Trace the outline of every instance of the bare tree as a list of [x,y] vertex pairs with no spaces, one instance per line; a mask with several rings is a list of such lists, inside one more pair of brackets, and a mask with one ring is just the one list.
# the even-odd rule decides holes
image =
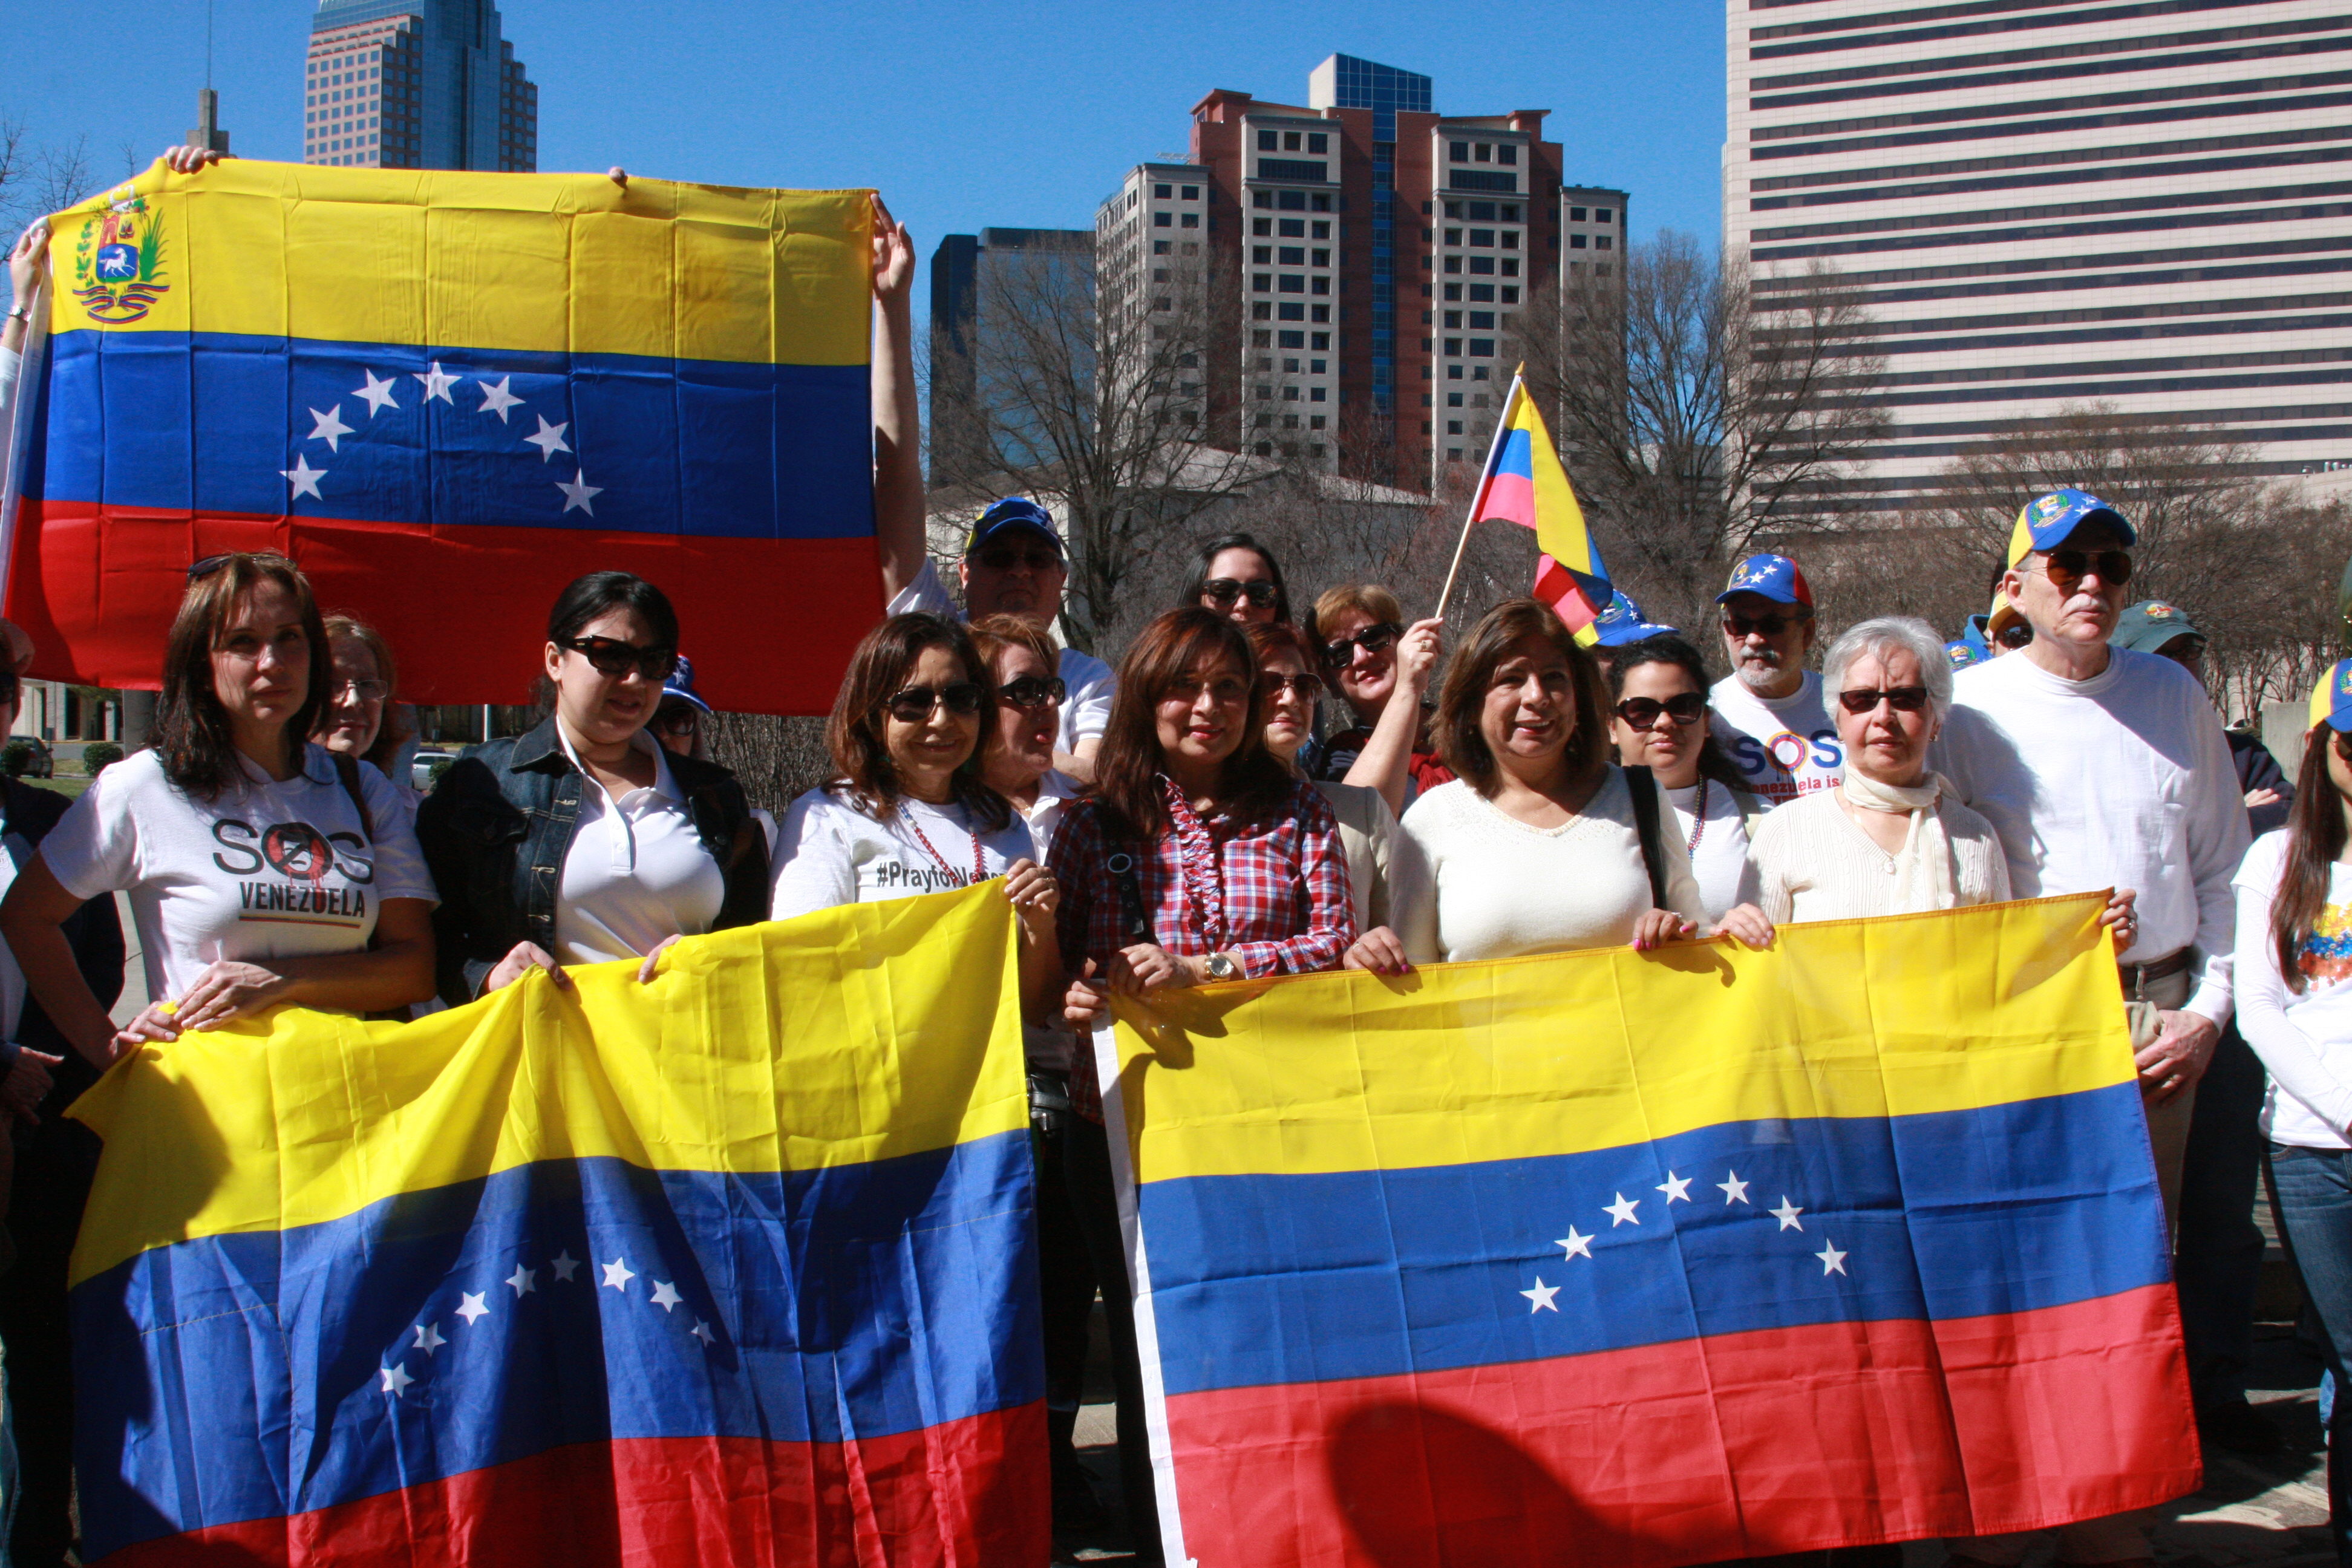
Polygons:
[[754,805],[764,807],[781,819],[793,798],[829,779],[835,772],[824,742],[825,718],[720,713],[712,715],[704,726],[711,759],[733,771]]
[[46,146],[34,144],[21,121],[0,120],[0,232],[11,245],[19,231],[37,217],[69,207],[95,192],[97,180],[89,157],[86,133],[68,142]]

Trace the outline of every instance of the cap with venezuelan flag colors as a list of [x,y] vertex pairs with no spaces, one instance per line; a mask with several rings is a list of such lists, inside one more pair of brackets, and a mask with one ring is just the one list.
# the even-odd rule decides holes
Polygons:
[[1678,628],[1662,624],[1649,622],[1641,607],[1622,590],[1612,590],[1611,602],[1592,624],[1599,645],[1604,647],[1628,646],[1657,636],[1678,635]]
[[1814,603],[1810,586],[1798,565],[1790,558],[1772,553],[1759,553],[1745,558],[1736,565],[1725,591],[1717,596],[1718,605],[1741,593],[1755,594],[1777,603],[1803,605],[1810,610]]
[[2352,657],[2336,661],[2315,686],[2309,705],[2307,729],[2326,723],[2339,733],[2352,733]]
[[2115,530],[2125,546],[2136,544],[2136,532],[2118,510],[2096,497],[2080,489],[2063,489],[2037,497],[2021,508],[2014,525],[2007,560],[2012,567],[2031,552],[2060,547],[2073,531],[2089,521],[2103,521]]

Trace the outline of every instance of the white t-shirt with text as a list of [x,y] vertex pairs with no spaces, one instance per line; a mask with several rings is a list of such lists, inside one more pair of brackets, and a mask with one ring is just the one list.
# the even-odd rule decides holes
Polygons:
[[1002,827],[975,829],[971,814],[960,803],[941,806],[907,798],[879,821],[838,794],[819,787],[793,800],[784,821],[775,856],[771,918],[782,920],[844,904],[886,900],[946,890],[1002,875],[1015,860],[1037,858],[1029,824],[1015,811]]
[[2254,840],[2233,880],[2237,894],[2233,984],[2237,1023],[2269,1074],[2260,1127],[2271,1141],[2286,1146],[2336,1150],[2352,1148],[2346,1132],[2352,1128],[2352,867],[2336,862],[2310,933],[2298,944],[2294,964],[2303,989],[2291,992],[2282,976],[2271,927],[2273,908],[2284,868],[2288,832],[2279,829]]
[[1714,737],[1747,783],[1746,786],[1768,809],[1837,784],[1842,775],[1844,751],[1826,709],[1821,674],[1805,671],[1799,689],[1786,699],[1761,699],[1735,675],[1717,682],[1710,690]]

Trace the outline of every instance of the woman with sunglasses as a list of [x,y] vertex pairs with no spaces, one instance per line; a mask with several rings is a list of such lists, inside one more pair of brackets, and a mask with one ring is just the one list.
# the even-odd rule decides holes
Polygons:
[[1010,803],[1028,825],[1039,862],[1043,863],[1062,808],[1079,795],[1079,784],[1053,767],[1067,687],[1057,671],[1059,652],[1045,633],[1027,617],[1006,614],[974,620],[968,628],[995,690],[998,707],[996,723],[981,745],[982,780]]
[[1759,800],[1745,787],[1744,778],[1720,749],[1707,724],[1708,686],[1701,655],[1679,636],[1657,636],[1614,649],[1607,669],[1614,704],[1612,734],[1620,764],[1649,767],[1674,808],[1675,826],[1689,852],[1703,909],[1710,921],[1719,921],[1735,906],[1755,903],[1759,893],[1748,845],[1767,812]]
[[1278,563],[1269,550],[1246,532],[1234,532],[1213,539],[1202,546],[1180,597],[1181,605],[1198,605],[1243,625],[1291,620],[1291,607]]
[[1391,591],[1377,584],[1346,584],[1326,591],[1316,602],[1308,633],[1324,673],[1354,714],[1355,725],[1328,738],[1308,755],[1309,776],[1377,788],[1393,813],[1402,813],[1416,795],[1454,777],[1435,749],[1423,700],[1442,650],[1443,621],[1428,618],[1405,628],[1401,603]]
[[436,914],[442,997],[454,1006],[504,986],[535,967],[566,988],[563,965],[636,959],[641,980],[655,978],[660,954],[681,937],[756,922],[767,913],[767,863],[761,834],[735,775],[718,764],[666,752],[647,731],[676,659],[679,628],[671,604],[656,586],[625,572],[594,572],[572,582],[550,610],[540,691],[547,717],[528,733],[466,748],[420,808],[417,827],[444,900]]

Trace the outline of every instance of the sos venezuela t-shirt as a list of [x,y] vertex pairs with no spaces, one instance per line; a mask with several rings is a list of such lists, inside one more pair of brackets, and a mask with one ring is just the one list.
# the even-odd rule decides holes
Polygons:
[[372,834],[323,747],[310,744],[299,775],[276,782],[244,757],[247,780],[210,801],[188,795],[168,779],[154,751],[143,751],[105,769],[46,837],[38,851],[63,886],[79,900],[121,890],[129,898],[152,1000],[178,999],[214,962],[331,954],[366,947],[384,899],[436,900],[411,823],[391,784],[369,763],[356,766]]

